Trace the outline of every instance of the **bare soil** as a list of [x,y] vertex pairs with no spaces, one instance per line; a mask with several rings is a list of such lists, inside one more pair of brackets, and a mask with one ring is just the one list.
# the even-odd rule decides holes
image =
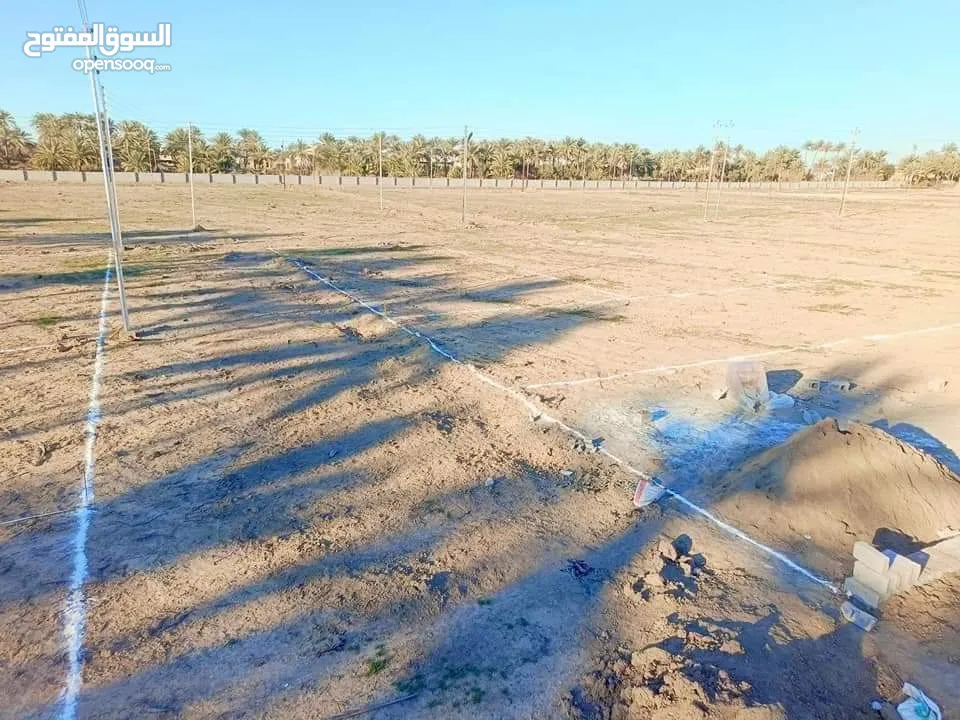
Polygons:
[[[702,221],[702,192],[474,192],[468,199],[468,225],[459,226],[459,192],[387,190],[385,213],[368,189],[198,187],[199,233],[192,233],[188,189],[172,186],[119,187],[131,318],[142,339],[130,341],[120,328],[115,291],[110,305],[88,561],[80,717],[316,718],[400,700],[370,714],[375,717],[604,718],[869,718],[871,699],[895,694],[904,680],[920,685],[954,718],[960,707],[957,580],[950,578],[891,601],[868,636],[841,621],[836,595],[670,499],[638,511],[631,505],[636,475],[593,447],[604,448],[800,562],[830,556],[818,569],[836,583],[847,573],[835,540],[743,502],[743,486],[721,480],[824,417],[869,424],[878,476],[899,477],[903,468],[874,447],[890,441],[946,473],[959,471],[960,251],[955,243],[955,197],[937,192],[853,194],[839,219],[836,196],[729,193],[717,221]],[[56,718],[67,674],[63,621],[84,460],[84,434],[108,241],[101,191],[93,186],[0,185],[0,329],[0,521],[60,511],[64,514],[0,526],[0,718]],[[727,359],[755,353],[766,363],[770,388],[795,398],[791,408],[755,414],[722,395]],[[841,472],[820,484],[805,517],[830,509]],[[848,541],[874,538],[875,515],[852,521]],[[952,502],[917,484],[917,495],[949,515]],[[683,535],[693,542],[686,555],[671,556],[669,543]],[[877,508],[893,502],[880,483],[869,486]],[[588,442],[576,441],[541,411],[581,431]],[[813,390],[813,380],[843,380],[842,390]]]

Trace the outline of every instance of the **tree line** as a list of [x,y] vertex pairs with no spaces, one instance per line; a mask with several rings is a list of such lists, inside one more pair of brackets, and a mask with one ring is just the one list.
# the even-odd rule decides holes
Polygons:
[[[194,126],[175,128],[162,138],[143,122],[122,119],[109,127],[117,171],[189,171],[191,155],[194,173],[222,173],[375,175],[382,170],[383,175],[427,177],[461,177],[466,163],[467,177],[596,180],[658,179],[674,181],[695,181],[722,176],[731,181],[843,180],[849,164],[851,178],[885,180],[896,177],[909,184],[929,184],[960,180],[960,151],[955,143],[924,154],[912,153],[894,164],[885,150],[852,149],[843,142],[810,140],[798,148],[782,145],[760,153],[738,145],[718,144],[691,149],[654,151],[632,143],[594,143],[570,136],[555,141],[536,138],[467,140],[466,159],[463,163],[464,138],[414,136],[408,139],[380,133],[367,137],[337,137],[328,132],[311,141],[300,139],[280,147],[270,147],[256,130],[243,128],[234,135],[223,131],[207,137]],[[0,109],[0,168],[94,171],[100,168],[96,119],[93,115],[38,113],[32,117],[33,134],[19,127],[9,113]]]

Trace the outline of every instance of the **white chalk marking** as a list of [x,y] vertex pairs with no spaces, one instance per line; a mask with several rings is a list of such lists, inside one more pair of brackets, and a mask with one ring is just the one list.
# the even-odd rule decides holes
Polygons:
[[[536,421],[555,425],[567,433],[590,445],[592,441],[586,435],[549,414],[516,389],[505,385],[440,347],[438,343],[428,336],[405,326],[352,293],[338,286],[294,258],[287,258],[271,247],[272,252],[286,259],[305,273],[337,292],[347,297],[408,335],[424,342],[434,351],[451,362],[467,369],[478,379],[517,401],[529,410]],[[596,451],[645,482],[661,489],[663,493],[675,499],[687,508],[714,523],[717,527],[749,544],[764,553],[780,561],[789,568],[806,578],[837,594],[838,588],[827,580],[802,567],[783,554],[759,542],[678,493],[664,486],[653,478],[612,453],[603,446]]]
[[883,342],[894,339],[916,335],[940,332],[958,328],[960,328],[960,323],[955,323],[944,325],[890,334],[881,334],[864,336],[864,340],[875,342]]
[[678,370],[694,368],[747,360],[759,359],[788,353],[829,349],[853,342],[869,342],[878,343],[916,335],[940,332],[960,328],[960,323],[949,324],[889,334],[877,334],[846,338],[809,345],[801,345],[756,353],[717,358],[673,365],[663,365],[604,376],[530,384],[523,387],[529,390],[550,387],[583,385],[616,380],[630,376],[668,373]]
[[[801,350],[814,350],[827,346],[826,345],[798,346],[749,354],[745,354],[672,365],[663,365],[604,376],[592,377],[566,381],[553,381],[526,385],[525,389],[531,390],[541,388],[559,386],[572,386],[596,383],[624,378],[639,375],[660,374],[672,372],[679,370],[695,368],[741,361],[758,359]],[[849,340],[842,340],[829,343],[831,347]]]
[[79,696],[82,680],[82,654],[86,617],[86,604],[84,588],[88,572],[86,545],[90,522],[91,508],[94,499],[95,449],[97,430],[101,418],[100,399],[101,378],[104,365],[105,340],[107,332],[107,311],[109,299],[112,262],[112,254],[109,253],[102,292],[95,360],[85,427],[85,440],[84,471],[81,497],[77,511],[77,527],[73,539],[73,568],[64,615],[64,633],[68,657],[68,675],[62,698],[60,717],[64,720],[75,720],[77,713]]

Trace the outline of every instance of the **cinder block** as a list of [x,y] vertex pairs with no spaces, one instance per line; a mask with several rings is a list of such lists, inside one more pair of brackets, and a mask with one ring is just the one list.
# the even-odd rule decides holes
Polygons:
[[874,608],[878,607],[881,601],[880,595],[874,590],[868,587],[853,577],[849,577],[844,581],[843,588],[844,592],[855,597],[868,606]]
[[920,577],[922,569],[920,565],[907,557],[897,555],[891,565],[889,572],[889,576],[893,592],[902,592],[907,590],[914,586],[918,581]]
[[868,633],[877,624],[877,618],[870,614],[856,607],[851,602],[844,602],[841,606],[841,613],[846,620],[856,625]]
[[891,564],[891,558],[870,544],[862,541],[857,541],[854,545],[853,552],[854,558],[862,563],[876,573],[881,574],[885,573],[889,568]]
[[881,601],[886,599],[891,595],[890,578],[888,573],[877,573],[861,561],[857,561],[854,565],[854,570],[853,577],[864,585],[877,593]]

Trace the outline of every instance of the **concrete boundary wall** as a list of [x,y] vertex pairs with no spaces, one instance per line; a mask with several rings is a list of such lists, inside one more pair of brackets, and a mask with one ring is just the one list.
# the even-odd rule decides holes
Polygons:
[[[706,182],[654,180],[574,180],[503,178],[468,178],[467,185],[469,189],[508,189],[534,191],[565,190],[622,191],[705,189]],[[347,189],[359,187],[377,187],[377,176],[347,176],[327,175],[319,176],[194,173],[194,183],[198,185],[260,185],[276,187],[291,186],[318,186],[329,189]],[[0,183],[15,182],[79,184],[86,183],[102,184],[100,172],[17,170],[0,170]],[[834,192],[842,189],[843,182],[725,182],[724,189],[747,191]],[[384,188],[454,189],[463,188],[461,178],[387,177],[382,178]],[[144,172],[116,172],[115,176],[117,184],[176,184],[189,182],[188,173]],[[850,189],[893,189],[907,187],[898,181],[850,181]]]

